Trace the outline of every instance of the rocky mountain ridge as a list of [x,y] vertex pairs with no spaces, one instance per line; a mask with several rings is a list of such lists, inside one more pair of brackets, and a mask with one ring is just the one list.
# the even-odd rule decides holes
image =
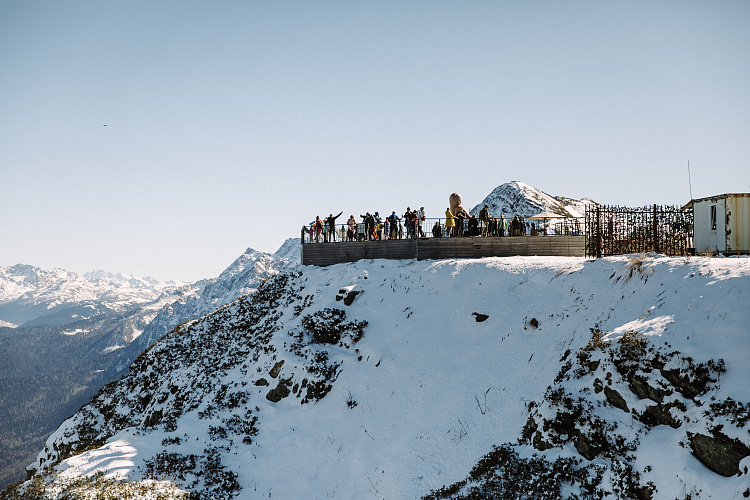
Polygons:
[[463,498],[534,495],[538,498],[728,499],[750,496],[750,400],[744,298],[750,291],[750,267],[746,259],[673,259],[656,256],[629,256],[588,262],[575,258],[497,258],[427,262],[371,261],[320,268],[300,267],[272,276],[257,290],[199,319],[180,325],[142,354],[122,380],[110,384],[52,435],[36,461],[33,479],[11,493],[52,498],[65,492],[128,491],[136,487],[164,498],[292,498],[296,497]]

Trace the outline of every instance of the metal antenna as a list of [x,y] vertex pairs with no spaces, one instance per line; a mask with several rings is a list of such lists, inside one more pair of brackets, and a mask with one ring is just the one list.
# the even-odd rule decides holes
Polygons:
[[690,194],[691,200],[693,199],[692,188],[690,171],[689,160],[687,161],[688,173],[689,180]]

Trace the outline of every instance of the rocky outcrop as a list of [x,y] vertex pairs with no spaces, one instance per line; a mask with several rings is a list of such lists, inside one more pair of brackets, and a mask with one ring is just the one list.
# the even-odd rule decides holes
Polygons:
[[607,401],[615,407],[620,409],[626,412],[630,411],[625,400],[617,391],[613,389],[608,386],[604,386],[604,393]]
[[688,437],[693,455],[708,468],[714,472],[723,476],[728,477],[732,476],[740,472],[739,465],[741,460],[750,455],[750,448],[743,443],[736,439],[733,439],[718,431],[713,431],[713,436],[697,433],[696,434],[688,433]]

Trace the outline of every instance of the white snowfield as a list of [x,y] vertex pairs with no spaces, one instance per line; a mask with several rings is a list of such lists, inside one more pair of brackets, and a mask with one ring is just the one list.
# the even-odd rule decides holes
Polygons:
[[[607,402],[604,393],[592,390],[593,376],[560,382],[570,393],[590,400],[598,416],[614,423],[625,438],[639,441],[632,460],[643,484],[654,483],[653,500],[683,498],[740,499],[750,487],[750,457],[740,461],[739,473],[727,478],[704,467],[686,444],[688,433],[708,433],[720,423],[725,434],[750,446],[749,426],[733,425],[728,417],[705,416],[711,402],[729,399],[750,404],[750,259],[669,258],[653,255],[616,257],[587,262],[579,258],[527,257],[434,261],[365,261],[322,268],[300,266],[291,281],[298,297],[277,306],[276,330],[268,342],[273,347],[244,369],[239,365],[208,375],[212,385],[197,407],[179,416],[175,427],[135,425],[119,429],[99,448],[75,455],[56,466],[62,479],[98,473],[131,481],[165,479],[187,489],[185,482],[170,477],[145,477],[145,462],[162,452],[201,456],[209,446],[219,450],[222,466],[235,473],[240,488],[235,498],[290,498],[387,499],[416,498],[466,478],[474,465],[496,445],[512,444],[521,457],[576,457],[584,466],[609,463],[599,456],[588,462],[571,443],[542,452],[519,442],[533,402],[541,416],[551,416],[543,398],[564,364],[592,340],[592,328],[612,342],[635,331],[657,352],[675,352],[697,364],[723,360],[726,370],[708,392],[691,399],[675,392],[667,398],[684,404],[679,426],[649,426]],[[329,364],[340,363],[331,391],[320,400],[302,404],[302,388],[273,403],[264,396],[284,378],[297,385],[308,375],[304,360],[290,349],[304,316],[329,308],[345,310],[347,321],[368,321],[361,340],[340,345],[310,344],[311,348],[328,351]],[[143,413],[128,417],[143,422],[157,408],[166,414],[175,400],[156,401],[159,387],[191,387],[193,372],[187,361],[168,372],[159,372],[166,337],[145,355],[159,377],[153,400]],[[81,413],[65,422],[49,439],[35,466],[46,466],[56,461],[55,447],[77,440],[83,417]],[[247,415],[246,410],[258,418],[251,445],[238,436],[217,437],[215,427],[232,414]],[[249,393],[246,403],[204,414],[222,385]],[[624,381],[613,384],[632,411],[640,414],[652,402],[629,392]],[[180,339],[188,350],[207,330],[200,319]],[[360,292],[348,307],[336,298],[354,291]],[[224,312],[231,318],[242,314],[235,303]],[[94,411],[99,420],[87,424],[102,427],[105,418]],[[268,372],[284,360],[277,378]],[[117,386],[124,391],[132,373]],[[651,381],[659,372],[641,374]],[[224,344],[227,354],[238,347]],[[270,386],[255,385],[263,377]],[[129,408],[119,406],[116,411],[127,414]]]

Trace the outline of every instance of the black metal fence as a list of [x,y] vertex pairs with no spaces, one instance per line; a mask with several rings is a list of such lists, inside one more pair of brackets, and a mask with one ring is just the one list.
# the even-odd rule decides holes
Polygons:
[[656,205],[637,208],[598,205],[589,207],[585,210],[586,257],[600,258],[604,256],[634,253],[654,252],[672,256],[688,255],[692,248],[693,214],[692,210],[682,210],[676,206],[660,206]]

